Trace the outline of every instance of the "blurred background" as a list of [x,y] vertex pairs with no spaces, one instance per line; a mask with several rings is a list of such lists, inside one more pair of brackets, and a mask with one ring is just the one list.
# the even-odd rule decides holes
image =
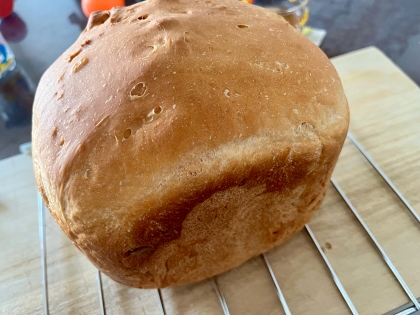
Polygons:
[[[32,103],[37,85],[43,73],[77,38],[87,23],[86,15],[97,6],[113,0],[83,0],[84,11],[80,0],[0,0],[0,153],[0,159],[10,157],[25,149],[24,143],[30,142]],[[308,36],[317,35],[316,41],[329,58],[372,45],[379,48],[415,82],[420,86],[420,0],[310,0],[306,8],[301,8],[297,14],[291,13],[290,8],[308,0],[288,0],[289,6],[279,7],[279,1],[259,0],[248,0],[256,5],[265,6],[281,14],[285,14],[288,21],[300,28],[303,33]],[[124,4],[129,5],[140,1],[126,0]],[[114,0],[118,3],[125,0]]]

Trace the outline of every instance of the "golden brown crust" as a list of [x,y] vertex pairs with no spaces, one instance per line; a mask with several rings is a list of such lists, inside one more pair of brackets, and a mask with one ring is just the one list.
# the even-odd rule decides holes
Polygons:
[[283,242],[303,227],[321,202],[347,132],[349,117],[347,103],[338,75],[330,62],[321,51],[274,13],[235,0],[205,1],[149,0],[130,7],[95,13],[78,40],[44,74],[36,94],[33,123],[33,158],[38,186],[49,209],[65,233],[98,268],[117,281],[135,287],[161,287],[197,281],[234,267],[246,260]]

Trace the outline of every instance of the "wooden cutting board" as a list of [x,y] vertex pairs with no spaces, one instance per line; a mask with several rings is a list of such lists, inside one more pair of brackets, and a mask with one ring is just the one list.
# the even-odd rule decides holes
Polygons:
[[[333,60],[342,79],[351,109],[351,131],[393,181],[420,215],[420,89],[385,56],[377,49],[372,47],[338,57]],[[42,314],[42,296],[41,269],[38,229],[36,189],[30,157],[21,155],[0,161],[0,314]],[[309,224],[360,314],[380,314],[406,303],[408,299],[372,245],[366,234],[335,190],[331,187],[324,203]],[[334,174],[337,180],[392,260],[416,297],[420,297],[420,226],[352,144],[347,140]],[[286,299],[293,314],[350,314],[320,256],[306,232],[302,231],[288,242],[267,254]],[[47,242],[50,314],[100,314],[94,268],[63,235],[51,217],[47,214]],[[218,283],[225,297],[231,314],[284,314],[270,277],[261,258],[257,257],[237,268],[218,276]],[[161,290],[168,314],[224,314],[210,280],[206,280],[195,284]],[[128,288],[117,284],[104,276],[104,291],[107,314],[160,314],[157,290],[143,290]]]

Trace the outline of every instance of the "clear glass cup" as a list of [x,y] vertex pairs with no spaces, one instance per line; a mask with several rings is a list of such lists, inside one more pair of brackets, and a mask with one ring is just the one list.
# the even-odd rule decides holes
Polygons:
[[261,6],[265,7],[265,8],[275,12],[285,18],[287,22],[297,29],[297,30],[302,31],[303,26],[306,24],[309,18],[309,11],[308,4],[309,0],[262,0],[258,1],[250,0],[245,0],[245,2],[254,3]]

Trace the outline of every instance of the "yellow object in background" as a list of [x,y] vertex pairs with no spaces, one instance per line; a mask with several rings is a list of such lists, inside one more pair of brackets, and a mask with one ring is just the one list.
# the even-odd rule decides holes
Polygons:
[[4,72],[7,69],[11,66],[14,60],[15,59],[10,58],[6,60],[0,64],[0,73]]
[[301,17],[299,22],[300,26],[304,26],[307,22],[309,18],[309,8],[307,7],[306,6],[303,10],[302,17]]
[[301,33],[306,36],[310,35],[312,32],[312,28],[307,26],[305,26],[304,28],[303,26]]

